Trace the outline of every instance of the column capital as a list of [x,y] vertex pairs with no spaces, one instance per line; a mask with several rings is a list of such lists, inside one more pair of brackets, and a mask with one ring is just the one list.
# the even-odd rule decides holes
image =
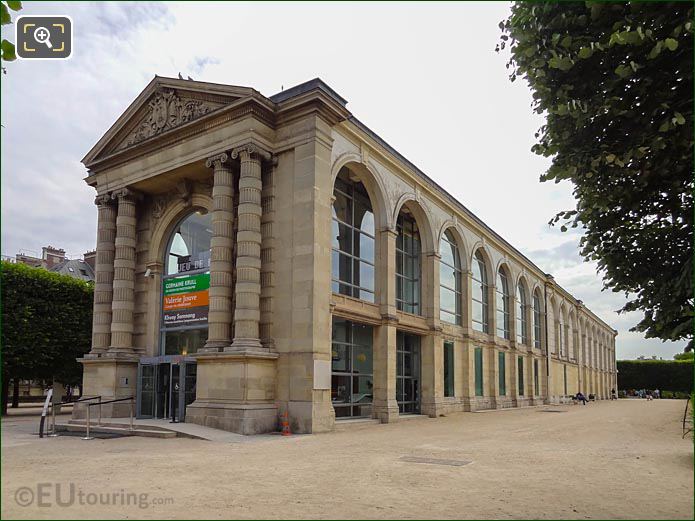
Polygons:
[[144,195],[140,192],[131,188],[126,187],[121,189],[113,191],[111,195],[112,199],[125,200],[129,200],[134,202],[142,199]]
[[102,194],[96,196],[95,199],[94,204],[98,206],[107,206],[112,204],[112,194],[109,192]]
[[274,156],[268,151],[253,142],[250,142],[239,145],[231,150],[231,158],[234,159],[240,158],[242,160],[248,160],[253,158],[253,156],[257,156],[261,160],[271,162],[274,160]]
[[206,167],[211,168],[213,167],[218,168],[229,160],[229,156],[225,151],[220,153],[212,156],[206,159]]
[[390,235],[396,237],[398,236],[398,232],[395,228],[387,227],[383,227],[379,229],[379,233]]

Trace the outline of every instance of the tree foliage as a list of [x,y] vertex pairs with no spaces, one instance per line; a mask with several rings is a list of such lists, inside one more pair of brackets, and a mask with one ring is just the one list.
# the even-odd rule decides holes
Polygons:
[[74,385],[80,383],[82,371],[81,364],[75,360],[89,351],[91,342],[93,286],[89,283],[42,269],[2,261],[0,265],[0,286],[2,302],[2,381],[7,382],[10,378],[56,380],[66,384]]
[[[12,23],[12,19],[10,14],[10,10],[14,11],[18,11],[22,9],[22,5],[20,1],[7,0],[0,2],[0,25],[4,26]],[[15,45],[6,39],[2,39],[0,43],[0,59],[3,61],[12,61],[16,60]],[[6,72],[4,67],[2,67],[2,73]]]
[[693,4],[689,2],[559,2],[537,3],[516,1],[509,18],[499,24],[503,34],[497,50],[510,46],[510,79],[526,78],[533,92],[533,111],[547,115],[532,151],[553,160],[541,181],[571,180],[577,207],[557,214],[550,223],[561,222],[563,232],[569,226],[585,230],[580,245],[583,258],[596,261],[604,277],[604,287],[627,294],[628,301],[620,312],[642,310],[644,317],[633,330],[644,332],[646,337],[667,340],[690,339],[689,350],[693,341],[693,26]]
[[657,360],[618,360],[617,364],[619,389],[623,390],[634,389],[643,389],[689,393],[693,391],[693,360],[679,361]]

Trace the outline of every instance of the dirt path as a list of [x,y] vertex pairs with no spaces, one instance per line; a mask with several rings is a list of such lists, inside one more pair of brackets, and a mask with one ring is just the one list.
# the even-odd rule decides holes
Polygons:
[[[31,423],[25,418],[10,418],[2,424],[2,518],[403,518],[566,518],[570,519],[693,518],[693,441],[681,439],[682,401],[621,400],[580,406],[552,407],[553,413],[538,408],[481,413],[458,413],[445,418],[404,421],[398,424],[370,426],[322,435],[247,439],[244,443],[226,444],[185,439],[163,440],[135,438],[84,441],[73,436],[40,440],[31,434]],[[408,456],[473,462],[464,466],[415,463],[399,459]],[[76,494],[72,506],[57,506],[55,483],[60,485],[62,502],[69,501],[71,483]],[[45,495],[46,508],[37,506],[39,488]],[[88,505],[89,500],[110,505]]]

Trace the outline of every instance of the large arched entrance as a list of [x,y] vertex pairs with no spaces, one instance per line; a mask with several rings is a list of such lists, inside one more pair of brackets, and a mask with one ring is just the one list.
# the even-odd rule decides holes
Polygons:
[[171,232],[163,261],[164,272],[160,289],[161,320],[158,351],[155,356],[140,359],[138,371],[138,416],[144,418],[170,418],[175,421],[184,421],[185,407],[195,400],[196,370],[195,359],[190,356],[204,346],[208,331],[208,295],[210,275],[210,254],[212,231],[210,214],[203,210],[197,210],[183,218]]

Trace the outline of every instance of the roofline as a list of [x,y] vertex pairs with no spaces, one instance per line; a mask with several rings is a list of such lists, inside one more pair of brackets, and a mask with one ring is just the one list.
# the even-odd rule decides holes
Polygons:
[[273,95],[268,98],[275,103],[279,103],[313,90],[321,90],[334,100],[344,107],[347,105],[348,101],[339,94],[321,79],[318,77],[287,89]]

